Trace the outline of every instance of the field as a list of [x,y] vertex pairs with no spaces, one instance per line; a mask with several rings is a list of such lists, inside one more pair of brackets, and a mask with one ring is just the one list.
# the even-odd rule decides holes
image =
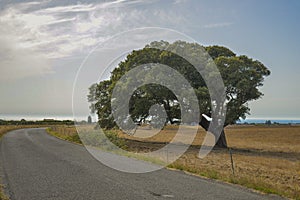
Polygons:
[[[185,154],[181,156],[178,160],[168,167],[182,170],[210,178],[226,181],[231,183],[238,184],[267,193],[272,193],[295,199],[300,199],[300,126],[278,125],[265,126],[261,125],[237,125],[235,126],[230,126],[225,129],[228,145],[232,151],[233,165],[233,170],[228,149],[214,149],[208,156],[203,159],[198,158],[199,149],[205,135],[205,131],[201,128],[196,127],[186,127],[185,135],[194,130],[198,132],[191,146]],[[139,137],[130,136],[119,131],[117,133],[121,138],[125,139],[127,149],[134,152],[146,152],[156,150],[161,148],[174,137],[177,131],[178,127],[174,126],[169,126],[152,137],[147,138],[153,130],[148,127],[140,127],[134,135]],[[54,131],[66,139],[74,137],[76,131],[74,127],[54,127]]]

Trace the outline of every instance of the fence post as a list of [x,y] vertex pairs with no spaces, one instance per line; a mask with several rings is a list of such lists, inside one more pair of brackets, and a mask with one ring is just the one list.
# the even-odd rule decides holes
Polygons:
[[232,152],[231,148],[228,148],[230,156],[231,163],[232,173],[234,175],[235,175],[234,162],[233,161]]

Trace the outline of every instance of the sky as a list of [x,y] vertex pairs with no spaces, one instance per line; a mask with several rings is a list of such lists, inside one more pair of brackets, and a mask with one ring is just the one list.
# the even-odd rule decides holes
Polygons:
[[[0,0],[0,118],[8,119],[14,116],[38,116],[42,118],[48,116],[59,118],[72,116],[74,109],[72,102],[73,87],[84,60],[97,45],[110,41],[113,36],[126,32],[147,27],[159,27],[172,33],[179,32],[178,37],[185,35],[203,45],[224,45],[239,55],[246,55],[261,62],[270,69],[271,75],[267,77],[261,90],[264,94],[263,98],[249,103],[251,110],[248,118],[279,119],[300,119],[300,78],[300,68],[298,62],[300,54],[300,28],[299,24],[300,16],[300,2],[296,0],[285,1],[281,0],[248,0],[242,1],[224,0],[151,0],[147,1],[137,0],[128,1],[124,0],[102,1],[89,0],[85,1],[55,0],[33,1],[9,0]],[[104,70],[114,56],[122,56],[122,52],[110,52],[108,47],[103,54],[99,53],[96,57],[90,59],[99,69],[99,73]],[[80,115],[85,116],[89,115],[87,104],[81,103]],[[87,88],[76,87],[83,93],[82,100],[86,100]],[[86,84],[96,81],[86,77]],[[159,35],[152,33],[154,38]]]

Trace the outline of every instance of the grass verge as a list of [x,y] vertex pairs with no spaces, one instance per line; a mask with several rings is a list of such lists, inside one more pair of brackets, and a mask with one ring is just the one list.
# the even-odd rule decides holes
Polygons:
[[168,168],[175,169],[191,173],[192,174],[211,179],[213,179],[233,184],[242,186],[267,194],[273,194],[285,197],[294,198],[292,199],[300,200],[300,195],[295,193],[293,194],[285,191],[280,188],[276,188],[271,184],[266,183],[263,179],[259,178],[251,177],[253,178],[238,175],[226,174],[224,174],[212,169],[201,169],[201,170],[193,168],[178,164],[175,161],[175,163],[168,166]]
[[78,134],[73,134],[71,135],[67,134],[63,134],[59,132],[52,130],[54,129],[50,127],[46,129],[47,133],[55,137],[65,140],[79,144],[83,144],[82,143]]
[[[83,143],[81,139],[83,139],[85,145],[105,151],[119,155],[137,159],[152,163],[159,165],[165,165],[165,163],[161,160],[153,157],[145,156],[138,154],[134,152],[120,150],[120,149],[127,150],[127,143],[123,138],[119,138],[116,132],[112,130],[107,130],[105,133],[106,137],[101,136],[98,131],[93,130],[89,127],[87,130],[88,134],[83,133],[85,130],[81,130],[81,138],[79,136],[74,128],[71,132],[72,127],[66,126],[53,126],[55,127],[50,127],[46,129],[47,133],[53,136],[64,140],[82,145]],[[107,144],[108,139],[113,143],[121,149],[115,148],[111,148],[111,146]]]

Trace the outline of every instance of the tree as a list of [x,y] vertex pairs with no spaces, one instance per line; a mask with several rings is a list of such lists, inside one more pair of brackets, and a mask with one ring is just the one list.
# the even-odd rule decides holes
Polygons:
[[[253,60],[244,55],[238,56],[228,49],[224,47],[214,46],[210,46],[205,48],[212,57],[214,61],[221,73],[224,83],[226,87],[227,107],[225,126],[229,125],[234,123],[241,118],[245,119],[246,114],[250,114],[250,109],[247,103],[250,101],[260,98],[263,94],[259,91],[259,87],[263,86],[264,77],[270,75],[270,71],[260,62],[256,60]],[[222,147],[227,147],[227,144],[225,136],[224,130],[223,130],[219,139],[217,142],[217,146]],[[199,124],[206,130],[209,124],[204,117]]]
[[[91,104],[90,108],[92,112],[97,112],[101,128],[111,128],[116,126],[111,109],[111,97],[113,89],[118,81],[124,74],[137,66],[150,63],[159,63],[169,66],[183,75],[193,88],[199,101],[200,115],[200,120],[199,124],[207,131],[211,122],[206,119],[202,114],[212,118],[212,99],[210,99],[210,92],[202,76],[195,69],[193,65],[183,58],[172,52],[184,52],[185,55],[198,56],[199,50],[204,48],[209,54],[218,68],[223,79],[226,92],[226,99],[227,109],[224,127],[235,122],[241,118],[245,118],[249,111],[248,102],[260,98],[263,94],[258,90],[263,84],[264,78],[271,73],[261,62],[251,59],[244,55],[238,56],[226,47],[216,46],[212,46],[204,47],[198,44],[179,41],[170,44],[164,41],[159,42],[155,41],[146,46],[142,49],[133,51],[127,56],[125,60],[119,63],[118,67],[113,70],[109,80],[105,80],[91,86],[88,99]],[[137,123],[144,121],[149,115],[149,109],[154,105],[160,105],[164,107],[166,111],[167,121],[172,124],[174,119],[179,119],[181,114],[180,108],[185,109],[183,105],[179,105],[176,96],[167,88],[161,85],[153,84],[149,84],[137,88],[131,97],[129,104],[129,109],[130,117]],[[218,147],[227,147],[224,128],[216,144]],[[211,61],[208,58],[208,54],[202,54],[195,58],[207,62],[203,67],[209,69]],[[149,76],[160,76],[160,74],[149,74]],[[121,120],[126,121],[124,119],[129,116],[121,116]],[[159,50],[167,46],[168,50]],[[207,76],[214,76],[213,71]],[[187,105],[194,103],[187,100]],[[128,80],[124,85],[131,83]],[[137,72],[136,79],[139,78]],[[213,117],[212,122],[216,121]]]
[[270,126],[272,124],[271,120],[267,120],[266,119],[265,124]]
[[21,125],[24,125],[28,122],[24,119],[21,119],[20,122]]
[[98,117],[98,122],[101,127],[109,129],[115,127],[115,123],[111,112],[111,89],[112,82],[109,80],[104,80],[106,81],[102,81],[98,84],[93,84],[89,89],[88,101],[91,103],[90,108],[92,113],[97,113]]

